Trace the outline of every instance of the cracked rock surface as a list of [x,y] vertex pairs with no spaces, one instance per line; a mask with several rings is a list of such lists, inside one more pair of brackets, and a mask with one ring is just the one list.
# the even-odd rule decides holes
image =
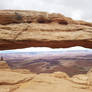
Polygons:
[[56,13],[49,14],[45,12],[29,11],[10,10],[9,10],[1,10],[0,13],[0,50],[11,49],[23,48],[28,47],[46,47],[59,48],[63,48],[75,46],[83,46],[88,48],[92,48],[92,23],[90,23],[82,21],[77,21],[73,20],[70,18],[66,17],[61,14],[54,14]]
[[90,79],[92,76],[88,76],[87,74],[83,75],[82,74],[80,75],[75,75],[75,76],[71,78],[66,74],[62,72],[57,72],[49,74],[48,73],[34,74],[30,72],[31,73],[24,74],[17,71],[18,72],[14,72],[11,70],[6,71],[4,70],[0,70],[0,92],[48,92],[46,91],[51,92],[51,91],[56,92],[61,92],[61,89],[64,92],[68,92],[66,91],[73,92],[92,92],[92,87],[91,82],[92,80]]
[[73,77],[69,77],[66,73],[62,72],[47,73],[43,73],[37,74],[26,71],[28,70],[22,69],[15,69],[15,70],[8,68],[10,67],[5,67],[9,65],[3,61],[1,63],[0,61],[0,65],[1,67],[3,63],[4,68],[0,67],[0,92],[52,92],[50,91],[57,92],[62,92],[60,91],[67,92],[92,92],[92,68],[87,74],[83,74],[75,75]]

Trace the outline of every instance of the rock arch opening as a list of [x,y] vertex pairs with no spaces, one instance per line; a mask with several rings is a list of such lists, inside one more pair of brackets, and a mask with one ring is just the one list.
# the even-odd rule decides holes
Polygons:
[[[88,62],[91,61],[92,61],[92,49],[84,48],[85,47],[75,46],[77,47],[65,48],[60,48],[54,49],[46,47],[33,47],[21,49],[17,49],[11,50],[0,51],[0,57],[4,56],[3,57],[4,59],[8,64],[11,69],[26,69],[31,71],[31,72],[39,74],[40,73],[51,73],[60,71],[62,72],[66,72],[69,76],[73,76],[73,75],[82,73],[83,74],[87,73],[90,68],[91,68],[92,64],[92,62]],[[39,66],[40,64],[40,68],[39,70]]]

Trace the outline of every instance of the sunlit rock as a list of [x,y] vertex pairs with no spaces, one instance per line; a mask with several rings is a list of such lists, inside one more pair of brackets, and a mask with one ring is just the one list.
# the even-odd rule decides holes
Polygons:
[[75,46],[83,46],[88,48],[92,48],[92,23],[90,23],[83,21],[77,21],[73,20],[70,18],[63,16],[65,15],[53,13],[51,14],[44,12],[31,11],[11,10],[1,10],[0,13],[0,48],[1,50],[10,49],[22,48],[31,47],[44,47],[61,48],[65,48]]

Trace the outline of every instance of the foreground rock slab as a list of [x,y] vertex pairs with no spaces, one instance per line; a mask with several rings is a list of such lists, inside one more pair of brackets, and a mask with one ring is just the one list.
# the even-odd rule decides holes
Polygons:
[[54,14],[56,13],[49,14],[45,12],[30,11],[26,11],[10,10],[1,10],[0,13],[0,50],[13,49],[21,48],[32,47],[44,47],[61,48],[65,48],[75,46],[83,46],[88,48],[92,48],[92,23],[90,23],[82,21],[77,21],[73,20],[70,18],[66,17],[61,14]]
[[24,82],[30,80],[35,76],[33,75],[29,75],[28,73],[28,75],[16,73],[17,72],[12,72],[4,71],[0,71],[0,85],[4,85],[3,84],[7,85],[11,85],[18,84],[22,82]]
[[[90,85],[91,80],[92,79],[88,80],[91,76],[91,74],[90,72],[87,76],[86,74],[84,75],[80,74],[82,75],[75,75],[75,76],[71,78],[65,73],[61,72],[57,72],[49,74],[48,73],[34,74],[30,73],[24,74],[17,71],[18,72],[14,72],[10,70],[6,71],[4,70],[0,70],[0,92],[52,92],[50,91],[57,92],[62,92],[60,91],[67,92],[92,92],[92,85]],[[88,83],[90,84],[87,84]]]

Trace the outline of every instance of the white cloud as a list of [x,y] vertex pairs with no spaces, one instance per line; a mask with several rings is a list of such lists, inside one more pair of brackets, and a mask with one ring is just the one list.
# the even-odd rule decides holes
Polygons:
[[82,51],[86,50],[87,51],[92,51],[91,49],[86,48],[78,46],[75,47],[65,48],[51,49],[53,48],[43,47],[34,47],[21,49],[9,50],[0,51],[0,53],[4,53],[15,52],[42,52],[55,51],[72,51],[70,50],[75,51],[82,50]]
[[66,16],[67,16],[71,17],[75,19],[83,19],[88,21],[92,21],[92,13],[90,9],[92,8],[92,0],[0,0],[0,9],[16,9],[31,10],[37,10],[41,11],[54,12],[62,13]]
[[75,10],[77,11],[73,11],[71,15],[73,15],[71,17],[76,20],[81,20],[83,15],[83,12],[80,10]]
[[18,49],[15,51],[24,52],[33,52],[46,51],[64,51],[77,50],[92,50],[90,49],[78,46],[74,46],[76,47],[64,48],[60,48],[54,49],[46,47],[34,47],[22,49]]

